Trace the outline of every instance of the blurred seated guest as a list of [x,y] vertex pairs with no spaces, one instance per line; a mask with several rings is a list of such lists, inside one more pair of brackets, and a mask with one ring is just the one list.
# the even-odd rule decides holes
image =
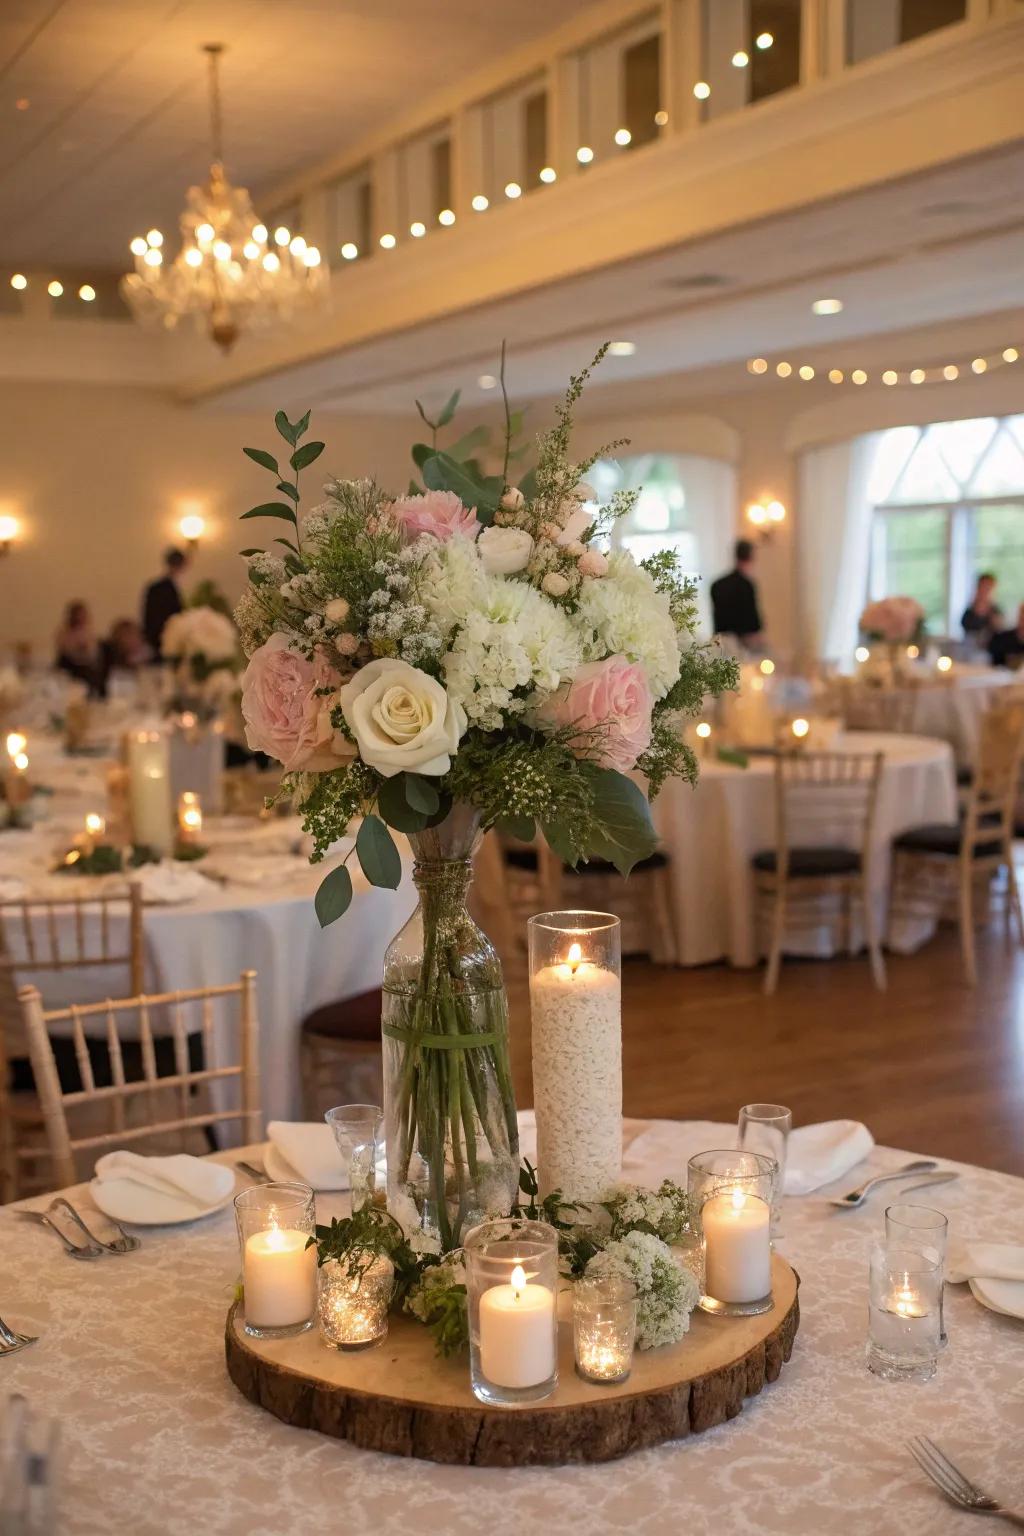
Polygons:
[[713,629],[716,634],[736,636],[744,646],[755,650],[760,646],[762,625],[757,598],[757,590],[752,577],[756,549],[750,540],[739,538],[734,547],[735,564],[732,571],[714,581],[710,589],[713,618]]
[[1004,616],[996,604],[994,596],[997,580],[994,574],[986,572],[978,575],[975,592],[970,603],[963,613],[961,622],[965,637],[971,639],[979,647],[986,647],[1003,628],[1005,621]]
[[126,617],[116,621],[106,639],[102,642],[101,650],[104,690],[112,672],[135,672],[150,662],[151,654],[137,622]]
[[56,654],[55,664],[58,669],[87,684],[91,695],[100,693],[102,678],[102,660],[100,648],[88,606],[82,600],[74,600],[67,605],[61,627],[57,633],[55,642]]
[[989,650],[994,664],[1015,670],[1024,664],[1024,603],[1019,607],[1016,628],[1001,631],[993,636],[989,643]]
[[160,658],[162,633],[169,619],[181,611],[184,605],[178,584],[188,564],[188,556],[179,549],[171,548],[166,551],[164,558],[164,574],[148,585],[144,590],[142,610],[142,628],[145,640],[156,658]]

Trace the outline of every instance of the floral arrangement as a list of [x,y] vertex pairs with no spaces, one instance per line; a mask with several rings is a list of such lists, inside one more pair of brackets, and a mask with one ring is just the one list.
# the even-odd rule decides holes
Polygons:
[[191,709],[209,718],[219,713],[237,691],[237,675],[242,665],[238,633],[227,608],[209,582],[199,589],[191,604],[167,620],[161,639],[161,655],[175,663],[175,685],[172,708],[179,710]]
[[920,603],[908,596],[892,596],[869,603],[860,616],[859,627],[868,640],[894,645],[904,644],[919,641],[924,634],[925,624],[925,612]]
[[9,713],[15,710],[22,704],[25,693],[25,683],[15,667],[8,664],[0,667],[0,721],[4,720]]
[[[472,806],[482,822],[529,841],[538,831],[569,866],[592,857],[610,860],[624,873],[656,848],[646,797],[627,774],[639,769],[654,795],[670,774],[694,781],[699,767],[679,728],[680,717],[696,711],[705,695],[735,686],[736,665],[711,646],[696,643],[694,589],[669,551],[638,562],[626,551],[607,551],[607,534],[638,493],[621,491],[600,511],[584,474],[600,453],[576,463],[568,455],[573,411],[590,369],[572,380],[553,429],[539,440],[536,468],[515,487],[509,483],[513,421],[507,402],[504,464],[493,476],[437,447],[437,435],[455,413],[457,394],[431,426],[433,442],[415,444],[411,454],[423,481],[397,497],[368,480],[327,480],[322,502],[299,519],[298,473],[321,455],[324,443],[303,441],[310,420],[276,416],[277,430],[292,450],[285,470],[269,452],[246,448],[247,455],[274,475],[282,498],[243,514],[287,524],[278,552],[249,549],[249,584],[235,612],[249,664],[241,684],[248,744],[282,762],[289,791],[321,858],[357,815],[363,817],[354,852],[371,883],[397,885],[402,869],[389,829],[414,833],[440,821],[456,802]],[[351,879],[344,863],[330,871],[317,894],[317,912],[324,925],[342,914],[352,899]]]

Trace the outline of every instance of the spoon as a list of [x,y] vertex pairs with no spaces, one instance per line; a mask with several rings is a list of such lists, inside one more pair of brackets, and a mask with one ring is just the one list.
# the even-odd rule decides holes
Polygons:
[[869,1193],[875,1186],[884,1182],[900,1179],[911,1173],[922,1172],[930,1172],[938,1167],[935,1159],[923,1159],[910,1162],[898,1170],[876,1176],[840,1197],[830,1197],[829,1203],[837,1207],[850,1209],[859,1207],[864,1201]]
[[88,1261],[102,1257],[103,1250],[97,1244],[91,1243],[87,1246],[78,1245],[70,1241],[56,1224],[47,1214],[28,1210],[20,1210],[17,1214],[22,1217],[40,1223],[52,1231],[60,1240],[69,1256],[79,1260]]

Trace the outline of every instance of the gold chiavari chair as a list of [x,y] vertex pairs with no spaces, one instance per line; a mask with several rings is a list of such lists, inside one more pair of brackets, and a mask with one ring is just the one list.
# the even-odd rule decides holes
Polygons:
[[897,687],[868,685],[854,678],[837,678],[834,699],[846,730],[902,734],[912,734],[915,726],[918,701],[918,684],[914,681],[901,682]]
[[[33,975],[101,967],[125,967],[128,992],[141,993],[144,983],[143,908],[141,886],[132,882],[127,895],[69,896],[50,900],[25,899],[0,901],[0,1203],[17,1197],[25,1170],[40,1160],[43,1122],[38,1096],[28,1089],[14,1093],[11,1086],[12,1063],[29,1055],[15,993],[20,973]],[[127,947],[115,936],[119,921],[127,914]]]
[[1005,923],[1015,922],[1020,941],[1024,944],[1024,921],[1013,856],[1016,808],[1024,746],[1024,701],[1018,699],[989,707],[981,721],[978,752],[961,821],[911,828],[893,841],[891,917],[915,915],[935,918],[952,899],[956,900],[962,957],[968,985],[976,986],[975,929],[975,903],[980,887],[988,886],[1001,868],[1006,871]]
[[[776,990],[787,928],[820,928],[825,920],[823,899],[834,895],[840,903],[846,949],[852,950],[854,901],[860,904],[874,983],[882,991],[886,986],[886,972],[871,895],[871,855],[875,814],[883,762],[882,753],[823,753],[798,751],[778,755],[775,766],[775,848],[756,853],[752,864],[759,925],[770,915],[770,938],[764,988],[767,994]],[[796,822],[800,825],[799,842],[793,841]]]
[[[38,990],[30,985],[19,992],[30,1057],[38,1087],[57,1187],[77,1182],[75,1153],[88,1152],[91,1157],[101,1149],[156,1136],[184,1141],[189,1130],[205,1131],[228,1120],[241,1122],[243,1141],[258,1141],[261,1132],[255,971],[244,971],[237,983],[44,1011]],[[62,1089],[53,1048],[53,1028],[62,1032],[70,1027],[82,1087],[68,1092]],[[97,1104],[111,1107],[114,1129],[85,1135],[72,1135],[68,1117]],[[110,1056],[112,1083],[96,1085],[89,1051],[87,1029],[100,1024]],[[161,1016],[160,1036],[172,1038],[174,1051],[173,1071],[165,1075],[158,1071],[153,1014]],[[236,1015],[236,1051],[226,1051],[225,1031],[217,1029],[215,1006],[220,1001]],[[139,1041],[143,1071],[142,1079],[126,1079],[123,1048],[128,1038]],[[216,1094],[234,1085],[238,1088],[238,1103],[216,1108]],[[127,1103],[143,1106],[141,1123],[125,1125]],[[198,1034],[202,1040],[201,1065],[193,1067],[190,1040]],[[176,1113],[163,1119],[169,1094],[176,1105]]]

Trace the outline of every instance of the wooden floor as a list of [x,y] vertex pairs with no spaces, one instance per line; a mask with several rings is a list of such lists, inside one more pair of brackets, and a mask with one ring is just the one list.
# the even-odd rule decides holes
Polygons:
[[[889,956],[889,991],[875,992],[866,959],[784,962],[778,993],[768,999],[761,993],[762,971],[732,971],[721,965],[692,970],[660,968],[635,958],[623,965],[624,1112],[631,1116],[733,1120],[741,1105],[757,1100],[788,1104],[797,1124],[832,1118],[863,1119],[880,1143],[968,1161],[1024,1176],[1024,950],[1007,948],[998,923],[979,937],[979,986],[973,991],[963,984],[956,933],[948,928],[915,957]],[[513,1060],[519,1103],[531,1103],[525,966],[507,965],[512,1010]]]

